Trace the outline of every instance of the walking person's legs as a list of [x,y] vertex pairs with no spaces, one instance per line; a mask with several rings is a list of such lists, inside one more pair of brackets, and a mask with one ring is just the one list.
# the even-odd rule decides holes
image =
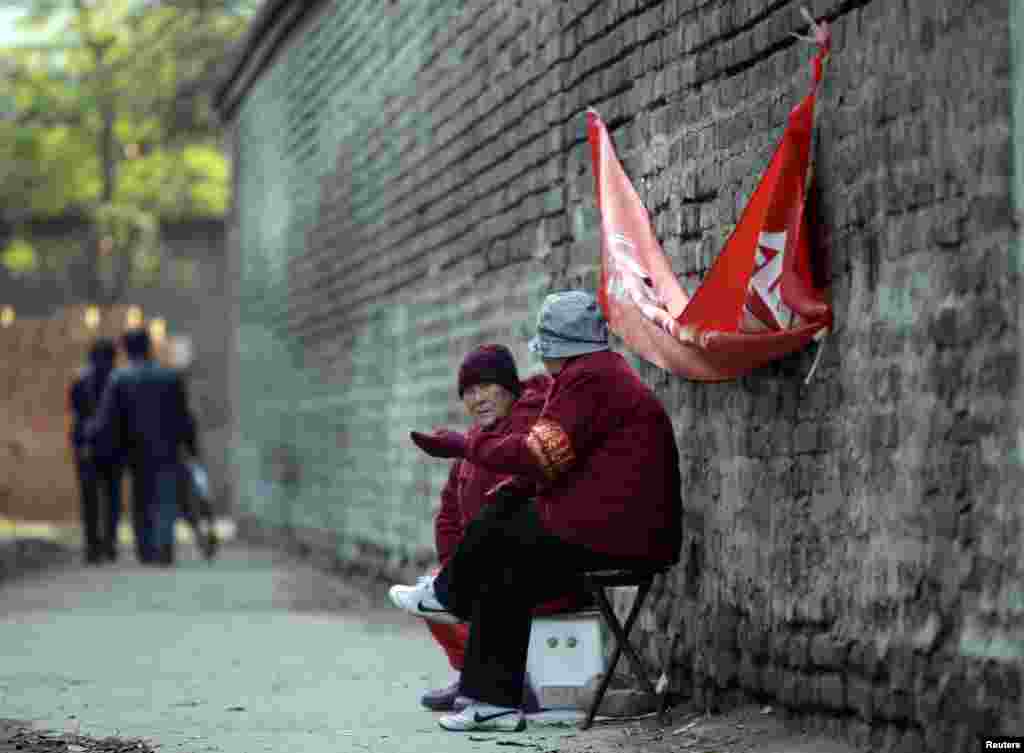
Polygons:
[[99,526],[98,476],[94,463],[83,461],[78,461],[77,468],[80,496],[80,507],[84,544],[84,555],[86,563],[93,564],[100,562],[102,557]]
[[152,526],[154,533],[154,551],[159,564],[169,565],[174,563],[175,523],[178,516],[178,486],[179,478],[177,466],[170,465],[156,470],[154,474],[154,490],[152,510]]
[[[178,488],[177,496],[180,517],[184,518],[192,531],[194,542],[207,560],[211,560],[214,555],[215,548],[213,527],[211,516],[205,514],[204,502],[196,492],[191,472],[185,464],[177,464],[176,469],[177,482]],[[203,517],[207,517],[207,527],[204,531]]]
[[155,558],[153,543],[152,529],[150,523],[150,508],[152,504],[152,473],[148,468],[141,466],[135,466],[132,470],[132,520],[136,551],[136,555],[140,563],[152,563]]
[[100,475],[100,484],[104,497],[104,511],[103,518],[104,526],[102,555],[111,561],[115,561],[117,557],[118,541],[117,536],[121,510],[121,470],[113,465],[104,469]]

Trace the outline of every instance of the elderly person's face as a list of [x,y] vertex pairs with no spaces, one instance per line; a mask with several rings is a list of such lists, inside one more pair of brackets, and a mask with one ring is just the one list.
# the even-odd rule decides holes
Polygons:
[[476,425],[485,428],[489,427],[508,415],[515,400],[515,395],[505,387],[496,383],[480,383],[469,387],[464,390],[462,398],[464,406]]

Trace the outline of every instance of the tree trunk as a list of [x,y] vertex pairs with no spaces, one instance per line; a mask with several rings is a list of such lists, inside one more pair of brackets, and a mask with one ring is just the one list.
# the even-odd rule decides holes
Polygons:
[[[104,68],[104,57],[111,42],[93,39],[88,42],[93,55],[95,69],[104,79],[104,92],[100,104],[102,123],[97,146],[101,163],[102,180],[100,206],[111,202],[116,192],[117,143],[114,129],[116,117],[116,94],[114,90],[112,72]],[[104,262],[102,248],[103,236],[95,220],[90,235],[87,239],[87,257],[89,264],[89,299],[98,303],[112,303],[123,294],[123,284],[119,284],[118,265],[114,265],[110,289],[104,285],[103,274]],[[80,1],[75,4],[80,13],[86,10]]]
[[101,239],[94,222],[88,226],[87,234],[84,240],[86,261],[86,295],[88,302],[100,302],[103,289],[100,263],[101,257],[100,243]]
[[[116,144],[114,130],[116,112],[112,96],[104,99],[102,106],[102,126],[100,136],[100,154],[102,165],[102,178],[101,203],[105,205],[110,203],[114,198],[116,186]],[[111,259],[111,285],[105,292],[104,299],[107,304],[112,303],[123,295],[124,282],[121,278],[120,270],[122,266],[119,259]],[[96,247],[99,254],[102,241],[101,232],[96,232]],[[98,264],[96,271],[99,278],[100,267]]]

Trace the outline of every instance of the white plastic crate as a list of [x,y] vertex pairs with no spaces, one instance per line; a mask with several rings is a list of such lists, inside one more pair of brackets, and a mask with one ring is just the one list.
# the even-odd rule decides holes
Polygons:
[[533,618],[527,661],[527,669],[542,706],[549,709],[578,708],[583,689],[593,677],[605,671],[604,644],[600,613],[595,610]]

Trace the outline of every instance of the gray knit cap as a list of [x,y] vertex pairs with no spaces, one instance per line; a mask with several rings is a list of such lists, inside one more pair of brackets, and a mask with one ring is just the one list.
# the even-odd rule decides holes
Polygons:
[[546,298],[537,318],[537,334],[529,343],[529,350],[543,358],[565,358],[608,349],[608,327],[598,302],[592,294],[581,290],[570,290],[550,294]]

